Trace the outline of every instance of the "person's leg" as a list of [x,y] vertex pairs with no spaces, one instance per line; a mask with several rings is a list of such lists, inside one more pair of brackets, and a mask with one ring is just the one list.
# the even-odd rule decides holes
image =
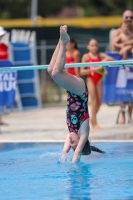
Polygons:
[[102,103],[102,98],[103,94],[102,87],[102,79],[101,79],[96,86],[96,89],[98,101],[97,112],[98,112]]
[[60,38],[58,42],[58,43],[54,52],[52,56],[52,58],[48,67],[49,73],[52,72],[57,58],[60,46]]
[[91,78],[89,78],[88,77],[87,82],[89,93],[91,100],[91,123],[93,128],[96,129],[97,129],[97,124],[96,115],[98,108],[98,99],[96,90],[96,86]]
[[[120,124],[125,124],[126,121],[125,112],[122,111],[121,114],[121,119]],[[132,106],[128,106],[128,111],[131,118],[132,118],[132,114],[133,108]]]
[[[131,45],[127,45],[129,46],[125,46],[120,52],[120,53],[125,61],[126,60],[128,59],[128,51],[131,51],[132,47]],[[124,124],[126,120],[125,113],[123,110],[121,113],[121,119],[120,124]],[[127,65],[125,69],[126,71],[130,71],[130,69]]]
[[[51,66],[48,67],[48,72],[52,78],[58,85],[72,93],[79,95],[83,94],[85,91],[85,85],[83,80],[82,79],[72,75],[65,71],[64,68],[65,63],[66,59],[66,45],[69,41],[69,37],[65,29],[66,28],[67,30],[67,27],[63,26],[63,28],[60,28],[60,40],[59,51],[56,59],[55,59],[56,61],[51,71]],[[51,61],[52,64],[55,62]],[[52,60],[54,57],[53,55]]]
[[9,124],[7,123],[2,120],[2,116],[0,114],[0,125],[6,125],[7,126]]
[[131,118],[132,118],[132,116],[133,106],[128,106],[128,111]]
[[125,124],[126,119],[125,116],[125,112],[123,110],[121,113],[121,120],[119,124]]

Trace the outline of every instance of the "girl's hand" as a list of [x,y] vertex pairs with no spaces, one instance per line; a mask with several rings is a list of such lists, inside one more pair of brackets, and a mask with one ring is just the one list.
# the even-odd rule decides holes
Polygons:
[[82,76],[87,75],[90,73],[90,70],[85,68],[81,68],[80,71],[80,75],[84,75]]
[[92,72],[96,72],[100,70],[102,68],[99,66],[95,66],[97,67],[91,67],[90,71],[89,69],[90,73]]
[[74,152],[74,155],[72,161],[73,164],[79,162],[80,160],[81,153]]
[[130,67],[126,67],[125,70],[128,72],[130,72]]
[[61,156],[60,156],[59,160],[61,163],[65,163],[67,157],[67,153],[66,152],[62,152]]

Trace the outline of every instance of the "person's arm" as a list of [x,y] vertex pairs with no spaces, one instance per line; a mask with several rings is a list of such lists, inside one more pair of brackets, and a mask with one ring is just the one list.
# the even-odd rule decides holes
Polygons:
[[133,45],[133,39],[131,39],[124,42],[125,47],[126,46],[129,45]]
[[118,39],[119,35],[120,37],[121,29],[119,28],[116,30],[114,30],[111,38],[111,45],[113,50],[116,50],[118,48],[120,47],[116,47],[116,39]]
[[76,163],[80,161],[81,154],[85,144],[88,138],[88,134],[85,133],[81,135],[79,142],[75,150],[74,155],[72,161],[72,163]]
[[[80,53],[77,49],[74,54],[74,63],[79,63],[81,58]],[[75,72],[77,77],[80,77],[79,72],[79,68],[75,68]]]
[[118,49],[121,49],[125,44],[126,43],[122,43],[121,40],[121,35],[117,35],[114,39],[113,42],[113,46]]
[[71,148],[70,144],[69,133],[66,138],[62,152],[60,160],[63,164],[65,161],[66,156],[70,149]]
[[[90,73],[90,70],[84,67],[80,68],[80,74],[82,75],[86,75]],[[84,54],[81,61],[83,63],[87,62],[87,55],[89,54]]]
[[[104,53],[100,53],[100,56],[102,60],[100,61],[114,61],[115,59],[113,57],[109,56],[108,55]],[[102,65],[102,64],[101,63],[101,65]]]

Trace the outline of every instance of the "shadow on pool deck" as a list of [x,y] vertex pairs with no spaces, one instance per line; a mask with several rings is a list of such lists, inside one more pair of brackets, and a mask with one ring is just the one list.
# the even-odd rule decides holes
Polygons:
[[[24,141],[43,140],[64,140],[68,132],[66,124],[66,109],[63,105],[63,107],[48,107],[40,109],[24,111],[22,112],[14,112],[10,114],[3,117],[5,121],[9,123],[10,125],[6,127],[6,126],[1,127],[1,131],[0,138],[1,141],[10,141],[17,140]],[[106,105],[102,105],[102,106],[98,115],[98,121],[100,125],[102,129],[103,130],[95,131],[91,128],[90,134],[90,138],[93,140],[129,140],[133,139],[133,124],[118,125],[115,123],[119,107],[110,107]]]

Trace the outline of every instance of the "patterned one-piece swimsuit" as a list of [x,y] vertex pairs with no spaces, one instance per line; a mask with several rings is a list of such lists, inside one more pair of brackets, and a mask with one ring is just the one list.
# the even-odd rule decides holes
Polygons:
[[80,128],[80,127],[85,120],[89,118],[88,107],[88,90],[85,82],[86,91],[81,95],[76,95],[67,91],[68,95],[67,102],[67,108],[66,112],[67,116],[67,123],[69,131],[70,132],[76,132],[74,133],[78,134],[78,132]]

